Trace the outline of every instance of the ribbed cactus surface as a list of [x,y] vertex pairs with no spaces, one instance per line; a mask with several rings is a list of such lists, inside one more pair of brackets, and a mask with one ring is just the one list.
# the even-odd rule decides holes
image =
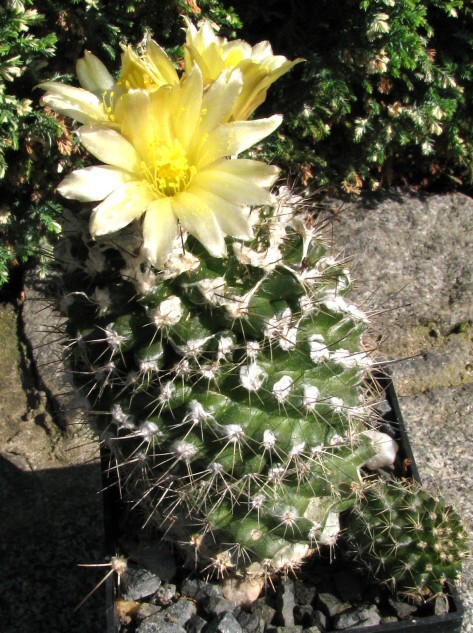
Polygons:
[[83,235],[69,234],[69,272],[63,276],[64,291],[63,307],[69,315],[73,371],[88,396],[102,440],[110,447],[127,494],[142,501],[150,517],[168,537],[181,544],[206,565],[210,562],[219,570],[244,567],[256,561],[270,570],[293,566],[321,543],[334,544],[339,530],[338,513],[352,504],[361,481],[360,467],[376,453],[366,428],[368,410],[364,405],[360,383],[371,362],[360,343],[368,318],[344,298],[350,284],[348,271],[329,256],[310,215],[299,208],[302,202],[283,189],[277,208],[264,210],[258,217],[253,243],[231,242],[227,259],[213,258],[192,237],[172,253],[162,274],[152,270],[130,249],[131,235],[125,236],[127,250],[112,241],[82,242]]
[[378,481],[360,497],[354,509],[348,514],[345,524],[357,561],[377,579],[388,584],[394,589],[406,594],[417,600],[422,600],[442,592],[446,580],[454,581],[459,577],[461,570],[461,559],[467,554],[467,535],[456,512],[442,500],[431,495],[417,483],[394,480],[384,482]]

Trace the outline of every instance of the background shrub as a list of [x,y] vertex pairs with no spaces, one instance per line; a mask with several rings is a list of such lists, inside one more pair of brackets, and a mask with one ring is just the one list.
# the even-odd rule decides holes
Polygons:
[[53,193],[63,174],[80,165],[84,157],[61,117],[41,108],[35,85],[48,79],[75,82],[74,65],[86,47],[98,56],[113,70],[118,68],[119,42],[139,43],[147,30],[177,58],[183,38],[180,14],[210,18],[227,38],[239,36],[253,43],[269,38],[275,52],[293,58],[301,56],[307,59],[271,87],[266,103],[256,112],[259,117],[279,110],[286,118],[279,132],[256,148],[260,158],[277,162],[291,175],[316,190],[353,193],[392,184],[407,184],[427,188],[468,187],[473,179],[472,83],[473,77],[473,5],[467,0],[268,0],[260,4],[249,0],[86,0],[7,0],[0,8],[0,284],[7,279],[11,265],[42,253],[54,237],[63,201]]
[[264,38],[269,39],[276,51],[291,57],[303,55],[308,61],[298,66],[275,86],[267,106],[269,111],[281,110],[286,116],[278,137],[274,137],[263,147],[263,154],[274,157],[294,174],[301,173],[303,181],[332,189],[341,188],[347,192],[358,192],[363,187],[375,189],[382,185],[405,183],[424,187],[469,185],[472,181],[473,135],[472,131],[473,25],[473,4],[463,0],[295,0],[268,0],[263,5],[247,0],[236,0],[235,6],[244,24],[244,34],[253,40]]

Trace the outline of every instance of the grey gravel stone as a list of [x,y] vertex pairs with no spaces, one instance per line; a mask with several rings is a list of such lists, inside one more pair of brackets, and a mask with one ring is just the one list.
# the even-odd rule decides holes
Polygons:
[[236,603],[220,596],[210,596],[203,601],[202,607],[205,613],[213,617],[217,616],[225,612],[230,612],[234,610],[236,606]]
[[437,596],[435,599],[434,611],[435,615],[440,616],[447,614],[449,610],[449,607],[448,602],[445,596]]
[[351,604],[340,600],[334,595],[330,593],[319,593],[318,598],[321,604],[329,616],[333,617],[351,608]]
[[251,612],[262,619],[264,623],[267,627],[272,623],[276,613],[276,609],[267,604],[266,603],[264,598],[261,598],[252,605]]
[[359,628],[378,625],[381,620],[381,616],[375,604],[370,606],[363,606],[338,615],[334,621],[334,628],[337,630],[343,630],[349,628]]
[[281,580],[278,586],[276,598],[276,606],[280,620],[280,625],[287,627],[293,627],[295,623],[294,621],[295,593],[294,583],[291,579]]
[[165,611],[165,617],[169,622],[173,622],[183,627],[196,613],[197,609],[196,604],[192,601],[181,597],[177,602],[169,606]]
[[441,196],[410,194],[395,190],[382,197],[364,195],[340,214],[333,235],[339,248],[349,256],[353,257],[356,264],[356,279],[369,281],[357,284],[358,303],[365,301],[374,309],[392,310],[384,315],[392,324],[395,320],[401,327],[407,322],[440,323],[447,328],[470,319],[473,312],[473,200],[461,194]]
[[316,593],[316,587],[306,582],[298,581],[296,580],[294,584],[295,596],[296,602],[301,605],[310,605],[313,601],[315,597]]
[[234,616],[230,613],[222,613],[216,618],[211,622],[208,625],[204,630],[204,633],[244,633],[242,628]]
[[147,598],[154,595],[161,586],[161,579],[151,572],[145,569],[128,566],[127,571],[127,583],[123,595],[124,599],[132,601],[136,601]]
[[161,611],[162,607],[148,602],[141,602],[140,606],[136,616],[139,621],[143,621],[151,616],[153,616]]
[[198,602],[206,598],[213,596],[220,596],[221,592],[220,587],[211,583],[208,583],[201,579],[189,578],[181,584],[181,594],[194,599]]
[[248,633],[262,633],[264,629],[264,620],[260,617],[251,612],[246,611],[239,607],[236,608],[233,614],[236,618],[244,630]]
[[193,615],[187,622],[185,626],[187,633],[201,633],[203,629],[207,624],[206,620],[198,615]]
[[405,602],[393,599],[394,598],[389,598],[389,604],[393,609],[399,619],[405,619],[409,617],[418,610],[415,605],[409,604]]
[[314,621],[314,625],[320,629],[324,631],[327,627],[327,616],[320,610],[315,610],[313,614]]
[[155,597],[157,602],[163,606],[169,605],[175,597],[177,592],[176,584],[168,583],[163,583],[159,588],[157,592]]
[[303,625],[304,628],[312,626],[314,623],[314,609],[312,605],[308,604],[302,605],[296,605],[294,611],[294,618],[297,623]]
[[186,633],[186,630],[184,628],[173,623],[160,623],[148,621],[144,621],[136,630],[136,633]]

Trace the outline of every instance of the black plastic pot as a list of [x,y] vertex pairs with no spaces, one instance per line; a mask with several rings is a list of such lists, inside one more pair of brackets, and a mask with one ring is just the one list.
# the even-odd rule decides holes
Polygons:
[[[394,633],[398,632],[425,633],[460,633],[463,619],[463,608],[458,593],[454,587],[449,585],[445,596],[449,605],[449,613],[441,615],[418,616],[410,620],[401,620],[392,623],[343,629],[343,633],[360,633],[360,630],[367,633]],[[395,472],[400,476],[421,481],[392,381],[388,374],[379,371],[375,379],[384,392],[389,409],[383,416],[384,423],[399,444],[399,449],[395,465]],[[126,511],[120,498],[113,472],[109,468],[109,455],[103,450],[102,455],[104,517],[107,555],[114,556],[120,535],[121,513]],[[106,583],[107,633],[118,633],[119,627],[115,611],[115,601],[117,594],[115,581],[111,576]]]

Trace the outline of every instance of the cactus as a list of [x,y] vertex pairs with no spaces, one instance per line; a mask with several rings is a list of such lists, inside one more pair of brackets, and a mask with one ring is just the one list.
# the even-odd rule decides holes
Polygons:
[[[320,545],[335,546],[340,530],[339,514],[366,500],[364,473],[393,465],[397,444],[379,429],[363,383],[373,363],[362,342],[369,322],[367,315],[345,298],[350,289],[350,272],[327,249],[323,237],[325,225],[306,199],[281,186],[277,194],[268,191],[278,177],[277,167],[237,155],[277,129],[282,117],[245,120],[263,99],[270,84],[295,64],[273,54],[268,43],[251,46],[217,38],[207,22],[198,31],[188,22],[182,76],[156,43],[148,40],[140,56],[126,47],[117,82],[91,53],[78,65],[83,89],[47,82],[44,103],[85,123],[78,131],[79,140],[103,163],[67,174],[58,189],[63,196],[84,202],[101,202],[91,212],[86,208],[65,219],[64,238],[56,253],[61,266],[60,310],[67,315],[70,340],[67,350],[75,379],[89,403],[92,423],[101,441],[108,446],[124,494],[142,507],[149,521],[184,551],[190,561],[219,573],[249,571],[261,575],[294,568]],[[366,532],[376,531],[377,500]]]
[[397,480],[377,481],[374,486],[368,488],[345,518],[345,526],[350,542],[353,555],[360,566],[381,582],[419,602],[441,593],[447,579],[452,582],[460,578],[462,558],[467,555],[467,535],[456,512],[442,500],[429,494],[419,483]]
[[[106,239],[85,243],[84,264],[61,277],[67,290],[63,308],[68,310],[70,332],[75,338],[70,362],[91,403],[100,437],[110,448],[131,497],[141,498],[151,519],[166,534],[204,564],[213,564],[220,570],[243,567],[255,561],[271,570],[293,566],[320,544],[334,544],[338,531],[338,513],[351,504],[361,483],[360,467],[376,455],[372,438],[365,431],[369,411],[363,404],[360,382],[371,362],[359,342],[366,325],[366,315],[343,298],[349,284],[348,270],[328,256],[316,225],[283,188],[278,205],[256,214],[255,239],[249,244],[234,240],[227,259],[212,258],[195,240],[188,239],[186,252],[179,247],[170,259],[174,267],[156,273],[137,256],[112,248]],[[71,251],[80,247],[70,235]],[[92,268],[102,270],[91,277]]]

